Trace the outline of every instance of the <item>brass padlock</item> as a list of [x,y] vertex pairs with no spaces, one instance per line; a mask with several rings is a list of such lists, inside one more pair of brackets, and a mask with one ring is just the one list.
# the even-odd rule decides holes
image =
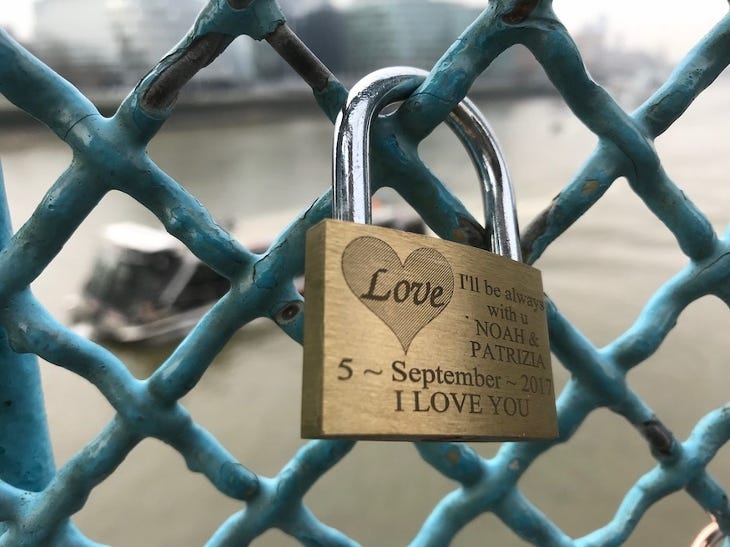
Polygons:
[[557,436],[557,423],[541,272],[520,262],[519,236],[509,179],[499,150],[483,117],[467,99],[451,113],[448,123],[467,148],[483,182],[484,209],[495,213],[488,221],[494,248],[506,257],[447,241],[370,225],[369,124],[385,105],[408,97],[423,80],[425,72],[399,67],[375,72],[354,87],[335,127],[333,220],[322,221],[307,233],[305,274],[306,284],[302,416],[301,431],[304,438],[345,438],[391,440],[469,440],[548,439]]

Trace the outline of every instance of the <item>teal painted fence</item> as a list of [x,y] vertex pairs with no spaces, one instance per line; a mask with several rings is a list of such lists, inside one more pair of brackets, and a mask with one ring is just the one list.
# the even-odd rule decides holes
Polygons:
[[[209,540],[210,546],[245,545],[270,528],[278,528],[307,545],[351,545],[356,543],[335,529],[337,523],[322,523],[302,501],[311,486],[349,453],[355,443],[317,441],[306,444],[273,479],[260,476],[245,467],[178,402],[194,388],[218,352],[239,328],[258,317],[268,317],[297,342],[302,338],[301,298],[292,281],[303,271],[303,238],[307,229],[330,214],[331,194],[323,195],[285,230],[264,256],[252,253],[229,235],[193,197],[149,158],[146,147],[174,111],[177,92],[235,39],[266,40],[309,84],[324,115],[333,121],[348,91],[297,39],[274,0],[210,0],[178,47],[149,71],[111,117],[103,117],[89,100],[8,36],[0,32],[0,92],[15,105],[41,121],[73,150],[73,161],[44,197],[29,220],[13,234],[3,207],[0,264],[0,335],[3,373],[0,385],[0,493],[1,545],[94,545],[69,520],[91,493],[144,438],[157,438],[181,453],[191,471],[205,475],[213,488],[241,502],[242,511],[232,515]],[[396,116],[379,121],[374,130],[374,189],[388,185],[402,195],[440,236],[462,242],[481,234],[465,234],[461,220],[470,213],[420,161],[415,149],[467,93],[475,79],[506,49],[521,43],[533,54],[568,107],[600,140],[597,148],[555,199],[522,233],[524,256],[532,264],[622,176],[672,235],[690,263],[656,292],[631,327],[605,347],[595,348],[552,303],[547,307],[555,365],[567,368],[571,378],[558,399],[560,439],[554,442],[505,443],[494,458],[483,459],[467,445],[455,443],[416,444],[421,457],[437,472],[455,481],[456,488],[436,504],[412,545],[445,545],[469,522],[490,511],[522,538],[539,546],[619,545],[625,542],[648,509],[665,496],[682,491],[716,519],[724,532],[730,532],[730,509],[725,491],[706,469],[730,435],[730,406],[721,407],[702,418],[685,441],[679,441],[625,381],[627,373],[654,353],[689,303],[711,294],[730,304],[730,246],[664,171],[652,141],[669,127],[730,61],[730,16],[723,18],[676,68],[669,80],[632,114],[626,113],[587,73],[576,45],[553,11],[550,0],[494,0],[438,62],[420,88],[403,105]],[[204,262],[230,280],[231,288],[148,379],[137,380],[112,353],[64,328],[30,292],[29,287],[103,197],[112,190],[123,191],[152,212],[166,228]],[[590,413],[604,407],[625,418],[647,442],[657,463],[631,487],[610,523],[584,537],[571,538],[546,517],[520,492],[518,481],[540,455],[571,438]],[[87,379],[110,402],[117,414],[98,436],[58,470],[53,461],[45,420],[36,355]]]

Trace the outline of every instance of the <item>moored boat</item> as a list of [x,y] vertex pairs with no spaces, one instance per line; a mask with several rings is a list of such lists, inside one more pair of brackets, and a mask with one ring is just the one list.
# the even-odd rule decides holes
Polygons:
[[[122,222],[107,225],[102,234],[101,247],[89,276],[70,311],[70,322],[74,330],[93,340],[126,343],[140,342],[159,343],[182,338],[229,288],[229,282],[197,258],[178,240],[163,230],[132,222]],[[264,253],[276,235],[294,215],[282,213],[235,224],[234,233],[246,234],[238,239],[252,252]],[[413,211],[382,205],[374,210],[373,217],[376,224],[418,233],[425,233],[425,224]],[[298,289],[303,290],[303,280],[297,280]]]

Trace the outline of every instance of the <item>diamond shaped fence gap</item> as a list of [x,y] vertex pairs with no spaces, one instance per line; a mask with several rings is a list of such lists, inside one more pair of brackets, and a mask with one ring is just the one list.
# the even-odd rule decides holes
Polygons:
[[[96,545],[69,520],[91,499],[90,495],[150,438],[161,442],[214,490],[236,501],[238,508],[222,520],[207,542],[210,546],[245,545],[275,529],[306,545],[355,545],[367,537],[352,538],[318,516],[303,499],[332,471],[361,449],[351,441],[312,441],[296,447],[289,460],[268,477],[241,461],[180,402],[211,374],[211,364],[243,326],[262,319],[274,321],[293,341],[302,342],[301,317],[282,321],[283,310],[300,299],[293,285],[303,266],[303,237],[307,229],[329,214],[331,195],[325,191],[313,205],[301,203],[301,212],[264,255],[253,252],[229,233],[184,185],[153,162],[146,149],[175,110],[175,99],[190,79],[236,40],[265,40],[308,83],[325,118],[332,120],[342,105],[347,90],[288,27],[280,7],[272,0],[244,2],[210,0],[176,47],[146,74],[110,117],[103,116],[91,101],[5,33],[0,31],[0,92],[18,108],[37,118],[73,150],[73,160],[48,190],[27,220],[13,231],[8,210],[2,212],[0,267],[0,348],[4,367],[1,400],[13,402],[0,416],[0,518],[3,523],[0,545]],[[706,410],[685,435],[678,436],[632,384],[630,372],[650,362],[694,303],[708,296],[730,303],[728,239],[691,198],[693,193],[681,191],[690,173],[668,168],[653,141],[669,129],[726,67],[730,58],[730,15],[720,20],[674,70],[670,78],[634,112],[626,112],[586,71],[579,48],[553,11],[551,0],[494,0],[441,57],[422,86],[403,105],[393,121],[406,146],[422,141],[468,92],[475,79],[502,53],[517,44],[525,47],[543,69],[566,106],[600,141],[552,202],[546,204],[522,233],[527,262],[550,258],[549,249],[608,193],[616,182],[629,185],[644,212],[663,225],[684,265],[660,281],[623,332],[599,348],[561,311],[559,300],[547,306],[553,354],[570,376],[558,399],[560,439],[554,442],[504,443],[496,453],[484,458],[471,446],[456,444],[415,444],[411,455],[426,472],[439,473],[453,481],[453,490],[436,501],[410,539],[413,546],[446,545],[488,512],[524,541],[543,546],[619,545],[628,541],[643,518],[675,493],[716,518],[722,531],[730,533],[730,510],[724,489],[707,469],[730,437],[730,414],[726,403]],[[165,229],[232,285],[181,344],[171,348],[147,374],[133,374],[118,353],[87,340],[63,326],[29,290],[110,192],[122,192],[148,210]],[[542,456],[566,442],[592,422],[596,410],[626,424],[626,433],[644,441],[653,459],[628,484],[613,513],[578,537],[572,537],[521,487],[520,480]],[[112,406],[115,416],[70,460],[55,463],[48,434],[36,356],[89,382]],[[413,159],[409,181],[393,180],[393,186],[427,219],[435,233],[448,238],[457,228],[461,203]],[[382,143],[377,169],[391,182],[400,142]],[[437,190],[444,203],[428,203],[421,197]],[[235,366],[246,367],[245,354]],[[242,420],[266,420],[246,415]]]

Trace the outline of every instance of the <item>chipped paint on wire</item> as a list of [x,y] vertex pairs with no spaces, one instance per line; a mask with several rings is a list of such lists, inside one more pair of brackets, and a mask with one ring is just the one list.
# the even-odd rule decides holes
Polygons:
[[[210,0],[174,51],[152,68],[109,119],[101,116],[89,99],[0,31],[0,93],[45,124],[74,151],[74,161],[55,183],[27,222],[13,235],[6,206],[0,207],[0,351],[5,369],[0,396],[14,405],[1,415],[0,453],[0,546],[94,545],[68,519],[85,504],[90,492],[118,467],[139,442],[148,437],[158,438],[182,454],[190,470],[205,475],[215,489],[243,503],[208,541],[210,546],[244,545],[274,526],[307,545],[355,545],[354,541],[318,519],[302,501],[313,484],[352,450],[353,441],[314,441],[305,445],[273,479],[259,476],[237,460],[179,404],[179,399],[194,387],[219,351],[239,328],[258,317],[270,317],[295,340],[302,341],[301,300],[292,280],[303,270],[303,240],[307,229],[330,214],[330,193],[321,196],[279,238],[264,257],[255,255],[230,236],[188,192],[150,160],[145,148],[174,111],[177,93],[196,73],[210,63],[235,39],[266,40],[313,89],[314,98],[330,121],[338,114],[347,91],[286,25],[285,16],[273,0]],[[690,264],[656,291],[632,326],[606,347],[596,348],[549,302],[548,314],[552,351],[572,377],[558,399],[560,439],[552,442],[504,443],[495,457],[485,460],[467,445],[456,443],[415,444],[423,460],[459,485],[433,508],[411,545],[447,545],[461,529],[484,512],[492,512],[524,540],[542,546],[620,545],[627,540],[645,512],[663,497],[682,490],[730,532],[730,507],[725,493],[706,468],[730,435],[730,407],[718,408],[699,421],[686,441],[680,442],[626,382],[626,373],[652,355],[669,333],[683,309],[704,295],[714,295],[730,305],[730,250],[726,233],[721,238],[663,169],[652,142],[670,126],[730,62],[730,15],[720,20],[645,104],[629,115],[587,74],[574,41],[554,14],[550,0],[494,0],[437,63],[424,83],[392,118],[380,120],[374,129],[375,188],[389,186],[398,191],[442,238],[464,239],[465,208],[417,158],[416,147],[466,94],[474,81],[503,50],[520,43],[531,51],[571,110],[601,141],[573,179],[522,234],[525,257],[532,263],[622,176],[650,210],[671,231]],[[123,191],[155,214],[164,227],[231,283],[231,288],[148,380],[137,380],[113,354],[64,328],[31,294],[29,287],[108,191]],[[541,454],[570,439],[591,412],[604,406],[625,418],[647,442],[657,463],[628,491],[611,522],[583,537],[570,538],[519,491],[518,480]],[[56,471],[45,422],[36,355],[87,379],[106,397],[117,413],[97,437]]]

